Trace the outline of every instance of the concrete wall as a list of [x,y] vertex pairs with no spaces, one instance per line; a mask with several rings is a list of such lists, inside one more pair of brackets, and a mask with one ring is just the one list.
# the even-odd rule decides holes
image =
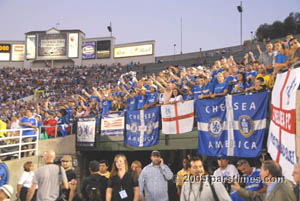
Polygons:
[[[46,140],[39,141],[38,146],[38,155],[36,156],[28,157],[14,160],[6,161],[5,162],[8,166],[10,173],[10,183],[15,189],[15,194],[16,192],[16,188],[18,180],[22,174],[23,172],[23,164],[28,161],[32,161],[34,164],[36,169],[37,168],[43,165],[44,165],[43,155],[45,151],[51,149],[55,150],[57,157],[58,158],[62,157],[61,156],[66,154],[71,155],[75,158],[76,158],[75,142],[75,135],[70,135],[72,136],[67,136],[63,138],[59,138]],[[10,200],[14,200],[16,199],[12,199]]]

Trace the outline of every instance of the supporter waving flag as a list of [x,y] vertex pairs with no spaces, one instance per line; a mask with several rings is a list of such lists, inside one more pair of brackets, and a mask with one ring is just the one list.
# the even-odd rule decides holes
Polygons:
[[142,110],[128,111],[126,115],[126,135],[125,144],[138,147],[146,147],[153,146],[159,143],[159,107],[155,107],[147,110]]
[[196,104],[197,108],[198,130],[199,138],[198,153],[212,156],[216,156],[222,154],[229,156],[246,157],[255,157],[260,155],[266,126],[266,118],[268,102],[268,95],[266,91],[258,94],[248,95],[228,95],[228,96],[215,99],[205,100],[198,100]]

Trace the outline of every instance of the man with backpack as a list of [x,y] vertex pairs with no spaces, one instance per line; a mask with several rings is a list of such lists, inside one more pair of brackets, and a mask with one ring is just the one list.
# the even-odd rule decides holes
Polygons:
[[84,178],[81,187],[81,198],[85,201],[105,201],[105,196],[108,180],[105,176],[101,176],[99,170],[99,162],[94,160],[89,163],[89,168],[90,174],[88,177]]

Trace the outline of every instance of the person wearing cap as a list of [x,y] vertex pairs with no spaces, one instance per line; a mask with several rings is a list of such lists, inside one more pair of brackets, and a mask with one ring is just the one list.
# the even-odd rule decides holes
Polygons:
[[169,167],[165,165],[163,160],[161,157],[160,152],[155,150],[156,151],[152,151],[151,155],[151,159],[152,163],[151,163],[145,167],[143,169],[139,177],[139,183],[140,197],[143,198],[143,193],[145,193],[145,200],[148,201],[167,201],[169,200],[168,195],[168,180],[170,180],[173,178],[173,174]]
[[230,186],[228,182],[239,177],[239,175],[238,171],[234,165],[230,164],[229,163],[228,165],[229,161],[226,155],[220,154],[218,157],[218,162],[219,168],[216,170],[215,171],[213,175],[217,180],[221,180],[225,186],[228,192],[231,192],[231,190]]
[[43,200],[52,201],[56,201],[57,198],[59,198],[60,189],[60,185],[63,188],[68,189],[69,187],[66,175],[64,168],[54,164],[54,161],[56,157],[56,153],[52,150],[49,150],[44,153],[44,160],[46,165],[43,166],[37,169],[34,174],[32,185],[27,195],[27,201],[31,201],[32,199],[37,186],[38,186],[37,199],[37,201],[45,201]]
[[89,196],[90,194],[88,186],[97,185],[97,187],[100,191],[102,201],[106,200],[106,191],[108,180],[106,177],[101,175],[99,171],[99,167],[100,165],[98,161],[94,160],[89,162],[89,169],[90,175],[87,177],[83,179],[81,186],[81,193],[80,195],[81,199],[88,201],[91,201]]
[[68,200],[69,201],[73,201],[76,196],[76,192],[77,184],[76,174],[72,166],[72,156],[68,155],[64,155],[61,159],[61,165],[64,169],[66,173],[67,178],[69,183],[69,189],[63,189],[62,193],[63,193]]
[[14,190],[12,186],[7,184],[5,186],[4,184],[1,188],[0,186],[0,201],[9,201],[12,196],[13,196]]

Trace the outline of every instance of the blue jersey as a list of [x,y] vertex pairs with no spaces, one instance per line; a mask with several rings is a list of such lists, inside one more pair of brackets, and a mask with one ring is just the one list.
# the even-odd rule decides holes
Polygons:
[[[241,181],[245,181],[245,189],[248,190],[253,191],[257,191],[264,187],[264,185],[261,180],[260,175],[260,169],[253,168],[253,173],[250,175],[242,175]],[[237,195],[237,192],[232,192],[230,196],[232,200],[233,201],[244,201],[246,200],[242,198]]]
[[[23,117],[20,121],[20,123],[29,123],[34,126],[37,126],[37,121],[34,117],[30,118],[26,117]],[[35,131],[33,130],[27,130],[22,132],[22,136],[33,135],[35,134]],[[28,126],[23,125],[22,128],[26,129],[31,128],[33,128]]]
[[102,114],[104,115],[108,114],[111,109],[112,103],[112,101],[110,100],[103,100],[102,105],[103,103]]
[[141,95],[137,95],[139,96],[136,96],[137,104],[137,108],[138,110],[142,109],[142,108],[146,103],[146,97]]
[[241,177],[245,177],[245,178],[247,182],[245,184],[245,189],[253,191],[257,191],[261,189],[264,185],[261,180],[260,175],[260,169],[253,168],[253,171],[251,175],[244,175]]
[[128,109],[128,111],[132,111],[137,110],[137,102],[134,96],[133,98],[129,98],[126,100],[126,104],[129,104]]
[[203,95],[210,95],[208,94],[213,93],[213,85],[210,83],[208,83],[208,84],[201,87]]
[[197,85],[193,87],[192,91],[194,100],[197,100],[199,95],[203,94],[202,93],[202,90],[200,86],[198,85]]
[[222,84],[218,83],[215,85],[214,92],[215,94],[219,94],[224,93],[227,88],[228,90],[228,84],[225,82],[221,83]]
[[286,56],[282,54],[279,54],[275,56],[275,63],[280,63],[281,64],[285,63],[287,57]]
[[158,93],[156,92],[152,94],[149,94],[146,100],[146,104],[153,104],[158,101]]
[[9,170],[7,165],[3,162],[1,162],[0,165],[0,187],[9,183]]

